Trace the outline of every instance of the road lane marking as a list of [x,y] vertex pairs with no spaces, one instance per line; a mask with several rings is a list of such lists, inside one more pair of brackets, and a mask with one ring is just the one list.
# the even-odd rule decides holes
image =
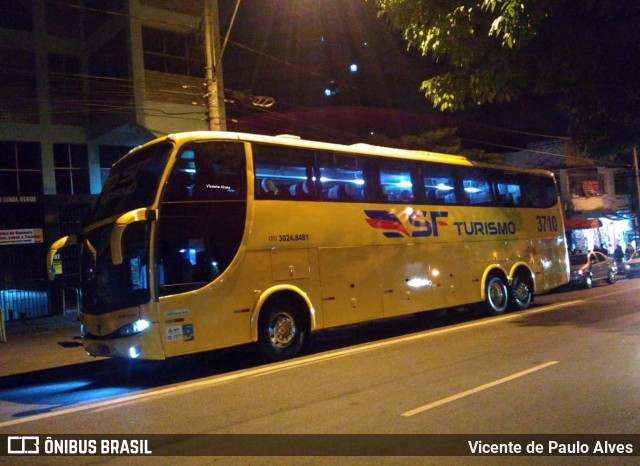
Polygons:
[[402,413],[402,417],[410,417],[423,412],[445,404],[474,394],[505,383],[541,370],[559,363],[559,361],[550,361],[548,362],[508,376],[471,389],[436,401],[410,410]]

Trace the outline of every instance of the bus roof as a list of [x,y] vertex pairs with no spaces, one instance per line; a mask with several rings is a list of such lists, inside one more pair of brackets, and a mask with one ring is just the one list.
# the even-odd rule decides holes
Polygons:
[[473,161],[464,156],[417,150],[411,150],[379,146],[363,143],[358,143],[349,145],[316,141],[303,139],[297,136],[286,134],[273,136],[239,132],[223,131],[192,131],[175,133],[153,140],[140,147],[162,140],[170,140],[181,144],[188,141],[217,139],[224,140],[234,140],[278,145],[332,151],[352,154],[402,158],[416,160],[437,162],[458,165],[476,166],[542,174],[548,176],[553,174],[548,170],[527,168],[516,166]]

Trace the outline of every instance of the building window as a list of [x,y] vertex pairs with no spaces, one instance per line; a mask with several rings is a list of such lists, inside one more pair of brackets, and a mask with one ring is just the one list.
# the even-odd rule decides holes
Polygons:
[[49,54],[48,58],[49,76],[49,85],[51,101],[52,120],[54,124],[71,125],[83,126],[84,122],[84,98],[83,81],[81,71],[81,64],[79,58],[55,54]]
[[89,194],[90,192],[88,165],[88,153],[87,146],[83,144],[54,144],[54,164],[56,184],[56,190],[58,194]]
[[169,31],[142,27],[144,58],[144,66],[146,70],[198,77],[204,77],[204,55],[201,36],[192,34],[185,34]]
[[[84,6],[80,8],[84,15],[83,24],[83,33],[85,39],[90,39],[96,31],[102,28],[106,24],[113,20],[117,16],[123,16],[127,14],[128,10],[129,0],[110,0],[107,2],[103,0],[84,0]],[[51,4],[51,1],[46,2]]]
[[604,193],[604,179],[601,175],[595,174],[587,174],[570,177],[570,189],[572,197],[593,197],[602,196]]
[[0,4],[0,28],[25,31],[33,31],[34,27],[33,28],[32,10],[33,6],[31,1],[21,0],[3,0]]
[[635,189],[633,177],[628,173],[614,173],[614,177],[615,195],[630,195],[634,194]]
[[101,176],[101,187],[104,186],[106,180],[111,170],[112,165],[120,158],[129,152],[133,148],[126,146],[116,146],[100,145],[99,148],[100,172]]
[[135,112],[134,93],[134,85],[131,76],[128,60],[123,52],[128,46],[128,36],[124,31],[113,36],[87,57],[87,64],[88,74],[86,86],[87,90],[87,100],[92,105],[86,115],[90,123],[102,123],[106,115],[120,115],[126,119],[125,115],[131,115]]
[[41,195],[43,192],[41,150],[40,143],[28,142],[0,141],[0,195]]
[[0,84],[0,123],[24,123],[29,124],[38,122],[38,91],[36,73],[35,54],[31,51],[0,47]]
[[46,31],[49,36],[76,39],[81,39],[82,35],[82,21],[84,9],[81,5],[69,2],[54,2],[46,1],[45,6]]

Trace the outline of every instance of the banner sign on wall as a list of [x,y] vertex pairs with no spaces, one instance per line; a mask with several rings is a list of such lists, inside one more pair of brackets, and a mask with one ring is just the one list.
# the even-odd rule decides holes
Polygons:
[[43,229],[39,228],[33,229],[20,229],[0,230],[0,245],[26,244],[43,243]]

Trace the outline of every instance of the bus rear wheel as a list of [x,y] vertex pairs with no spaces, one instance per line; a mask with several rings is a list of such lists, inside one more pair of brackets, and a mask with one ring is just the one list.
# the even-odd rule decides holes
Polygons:
[[276,301],[267,305],[267,308],[262,311],[259,321],[259,333],[258,342],[260,349],[265,356],[272,360],[277,361],[287,359],[295,356],[299,353],[306,342],[307,334],[306,326],[299,310],[293,305],[286,301]]
[[517,311],[520,311],[528,308],[533,298],[533,292],[528,282],[520,277],[514,277],[512,285],[510,289],[511,308]]
[[509,301],[509,297],[507,287],[504,280],[499,275],[492,275],[487,278],[485,286],[485,299],[484,304],[485,312],[489,315],[499,315],[504,313],[507,309]]

